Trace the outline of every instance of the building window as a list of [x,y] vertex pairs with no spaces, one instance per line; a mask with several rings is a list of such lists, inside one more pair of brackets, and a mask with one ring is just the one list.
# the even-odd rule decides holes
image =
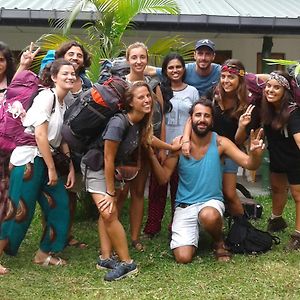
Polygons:
[[227,59],[231,59],[232,57],[232,51],[230,50],[219,50],[221,51],[216,51],[216,55],[214,61],[214,63],[220,64],[222,65]]

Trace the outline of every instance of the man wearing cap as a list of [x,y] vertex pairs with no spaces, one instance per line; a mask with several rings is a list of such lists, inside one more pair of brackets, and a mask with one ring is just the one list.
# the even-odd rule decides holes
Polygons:
[[[211,40],[207,39],[202,39],[196,42],[195,48],[194,55],[195,62],[185,64],[186,72],[184,81],[188,84],[194,86],[198,91],[200,96],[205,95],[208,90],[212,87],[218,83],[220,75],[220,65],[213,63],[215,56],[215,44]],[[152,75],[158,75],[162,80],[162,73],[161,68],[157,68],[148,66],[146,69],[147,74]]]

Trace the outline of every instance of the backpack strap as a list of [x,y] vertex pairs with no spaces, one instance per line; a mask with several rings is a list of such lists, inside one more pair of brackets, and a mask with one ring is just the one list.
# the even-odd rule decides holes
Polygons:
[[160,85],[160,81],[156,78],[155,77],[151,77],[149,81],[147,82],[146,80],[146,82],[149,86],[152,91],[155,92],[156,87],[159,85]]
[[50,88],[50,90],[53,94],[53,102],[51,112],[52,115],[55,111],[56,101],[56,96],[52,88]]

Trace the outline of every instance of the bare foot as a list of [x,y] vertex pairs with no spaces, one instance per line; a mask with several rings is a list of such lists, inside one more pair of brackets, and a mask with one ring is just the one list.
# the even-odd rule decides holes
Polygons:
[[9,270],[2,265],[0,263],[0,275],[5,275],[9,273]]

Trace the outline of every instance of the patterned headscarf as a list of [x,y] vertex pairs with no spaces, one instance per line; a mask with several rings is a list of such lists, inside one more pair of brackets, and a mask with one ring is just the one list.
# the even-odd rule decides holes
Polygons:
[[229,72],[230,74],[234,74],[242,77],[245,76],[245,70],[243,69],[241,69],[234,65],[228,65],[224,64],[226,65],[222,65],[221,70],[221,72]]
[[270,75],[270,76],[269,80],[274,79],[280,84],[278,85],[280,85],[289,90],[290,90],[290,85],[287,79],[283,76],[275,72],[271,72]]

